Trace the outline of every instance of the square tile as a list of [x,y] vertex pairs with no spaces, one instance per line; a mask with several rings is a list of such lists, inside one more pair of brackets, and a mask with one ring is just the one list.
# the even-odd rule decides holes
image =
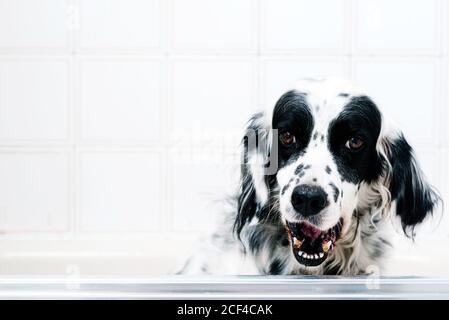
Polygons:
[[80,197],[79,210],[81,227],[82,231],[141,231],[158,230],[160,221],[162,189],[160,175],[160,162],[158,154],[144,153],[112,153],[106,152],[91,153],[85,152],[80,155]]
[[173,6],[173,45],[175,49],[198,49],[205,50],[209,49],[234,50],[251,49],[253,46],[253,28],[255,17],[254,0],[217,0],[213,1],[205,0],[192,0],[188,1],[180,0],[175,0]]
[[160,119],[160,85],[161,73],[160,62],[156,60],[149,60],[90,59],[81,61],[81,130],[82,138],[88,140],[155,140],[159,139]]
[[0,202],[0,230],[7,232],[16,232],[61,231],[68,228],[69,214],[69,155],[61,153],[42,152],[38,153],[24,152],[11,153],[1,152],[0,157],[0,191],[1,195]]
[[82,48],[114,48],[118,49],[135,48],[158,48],[160,45],[161,4],[159,0],[80,0],[80,44]]
[[355,66],[355,78],[357,83],[365,89],[383,111],[384,115],[389,115],[403,130],[406,137],[413,145],[434,146],[438,144],[436,137],[435,124],[435,106],[436,102],[435,77],[435,66],[432,62],[403,60],[399,61],[370,61],[358,61]]
[[343,0],[318,0],[314,1],[300,0],[265,0],[263,10],[264,15],[262,40],[264,49],[269,50],[299,50],[324,49],[343,50],[344,44],[344,29],[345,9]]
[[68,1],[62,0],[42,0],[38,1],[30,0],[0,0],[0,47],[5,48],[68,48],[68,36],[67,19]]
[[0,59],[0,140],[63,140],[68,138],[69,106],[69,63],[61,59]]
[[429,52],[436,48],[438,39],[436,1],[432,0],[399,0],[395,1],[381,0],[364,0],[362,1],[357,1],[356,19],[356,43],[357,49],[365,51],[380,51],[419,52],[425,51]]
[[254,102],[255,93],[254,76],[254,67],[251,61],[236,59],[209,59],[205,60],[193,59],[179,59],[173,62],[172,103],[172,130],[170,136],[175,143],[189,143],[197,145],[202,145],[206,144],[235,146],[239,144],[243,127],[252,114],[255,107]]

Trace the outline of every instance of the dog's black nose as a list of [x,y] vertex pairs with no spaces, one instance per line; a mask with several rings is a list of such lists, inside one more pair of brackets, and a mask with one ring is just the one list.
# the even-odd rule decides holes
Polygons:
[[295,187],[292,194],[291,202],[295,210],[300,214],[305,217],[315,215],[327,206],[328,202],[326,192],[321,188],[316,186],[304,185],[300,185]]

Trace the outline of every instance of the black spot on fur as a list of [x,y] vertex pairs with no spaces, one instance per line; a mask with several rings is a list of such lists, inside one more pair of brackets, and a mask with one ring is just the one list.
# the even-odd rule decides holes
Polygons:
[[332,183],[329,184],[329,185],[333,190],[334,198],[334,202],[337,202],[338,198],[340,194],[340,192],[338,188]]
[[305,174],[305,170],[311,167],[309,166],[305,166],[302,164],[301,164],[296,168],[295,173],[299,178],[302,178]]
[[341,93],[337,96],[342,97],[349,97],[349,94],[347,93]]
[[317,179],[315,178],[313,178],[313,182],[317,182]]
[[284,186],[281,191],[281,195],[284,195],[289,186],[288,184]]
[[275,260],[271,262],[269,270],[269,274],[272,275],[279,275],[281,272],[283,268],[283,264],[282,263],[279,259],[275,259]]
[[261,233],[261,229],[255,229],[250,235],[248,240],[248,246],[252,253],[256,254],[259,252],[260,248],[263,243],[264,238]]
[[297,175],[303,171],[304,167],[303,163],[302,165],[301,163],[300,166],[299,164],[297,168],[296,168],[294,173]]
[[318,138],[318,134],[316,131],[313,136],[313,141],[314,141]]
[[290,186],[290,184],[291,180],[282,188],[281,192],[281,196],[282,194],[283,196],[286,191]]
[[386,246],[392,247],[392,246],[391,242],[390,242],[382,237],[379,237],[378,240],[380,241]]
[[332,171],[330,167],[328,166],[326,166],[325,169],[326,173],[331,174]]

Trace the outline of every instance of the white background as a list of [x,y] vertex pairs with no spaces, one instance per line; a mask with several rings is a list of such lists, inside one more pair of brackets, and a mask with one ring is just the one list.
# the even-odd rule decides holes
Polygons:
[[[172,271],[176,260],[182,260],[199,234],[209,230],[220,205],[214,201],[233,189],[239,130],[254,111],[269,106],[292,81],[305,77],[337,76],[352,79],[364,87],[401,125],[415,148],[429,179],[444,195],[448,193],[449,127],[448,99],[449,81],[449,3],[443,0],[68,0],[0,0],[0,274],[159,274]],[[447,268],[442,259],[449,234],[448,223],[444,219],[438,228],[425,229],[416,245],[398,244],[389,273],[441,275]]]

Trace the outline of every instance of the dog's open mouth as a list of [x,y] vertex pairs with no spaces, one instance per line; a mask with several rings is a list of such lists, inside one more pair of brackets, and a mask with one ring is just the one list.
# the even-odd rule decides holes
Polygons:
[[326,260],[329,254],[333,249],[337,240],[339,239],[343,223],[343,219],[339,219],[341,220],[333,227],[325,231],[321,230],[309,223],[304,221],[296,223],[288,222],[287,220],[286,225],[290,242],[292,245],[293,253],[298,262],[306,266],[318,266]]

